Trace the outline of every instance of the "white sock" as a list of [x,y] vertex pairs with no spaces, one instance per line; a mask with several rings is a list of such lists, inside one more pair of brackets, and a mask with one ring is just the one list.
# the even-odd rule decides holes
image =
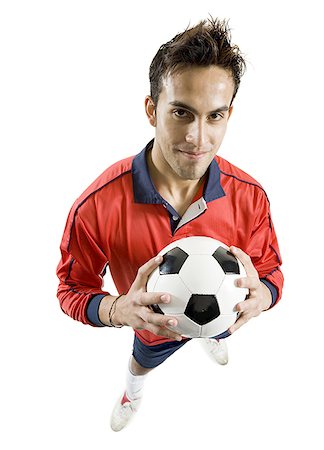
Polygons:
[[144,382],[147,375],[134,375],[131,371],[131,363],[132,357],[131,357],[128,364],[128,367],[126,379],[126,395],[129,400],[135,400],[142,397],[143,393]]

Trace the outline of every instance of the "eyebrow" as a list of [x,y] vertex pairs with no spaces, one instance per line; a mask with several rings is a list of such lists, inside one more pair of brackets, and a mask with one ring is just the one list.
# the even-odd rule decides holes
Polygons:
[[[194,108],[179,101],[172,101],[174,102],[169,102],[169,105],[180,107],[188,110],[196,114],[199,114],[197,110]],[[229,110],[229,107],[225,105],[214,110],[209,112],[208,115]]]

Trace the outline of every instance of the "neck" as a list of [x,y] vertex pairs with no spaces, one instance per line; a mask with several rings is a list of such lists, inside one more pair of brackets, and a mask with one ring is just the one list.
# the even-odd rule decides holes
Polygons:
[[170,174],[169,171],[169,167],[165,167],[166,163],[162,161],[159,161],[154,158],[153,148],[147,152],[147,162],[150,175],[156,188],[161,195],[168,195],[174,198],[185,198],[194,195],[197,191],[201,184],[205,178],[205,174],[202,178],[193,180],[186,180],[179,177],[176,173]]

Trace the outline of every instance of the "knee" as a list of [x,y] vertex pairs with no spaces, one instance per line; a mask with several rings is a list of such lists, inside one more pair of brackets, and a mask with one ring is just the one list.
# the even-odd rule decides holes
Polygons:
[[136,376],[144,375],[154,369],[151,368],[145,368],[140,365],[135,359],[133,356],[132,356],[130,368],[132,373]]

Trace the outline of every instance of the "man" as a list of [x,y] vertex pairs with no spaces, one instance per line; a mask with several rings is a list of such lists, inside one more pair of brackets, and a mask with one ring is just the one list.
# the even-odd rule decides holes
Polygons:
[[[149,275],[162,261],[155,255],[170,242],[192,235],[204,235],[223,241],[245,266],[247,277],[239,280],[238,286],[250,289],[248,298],[236,306],[239,316],[235,324],[225,333],[212,339],[203,340],[209,353],[219,364],[226,364],[228,359],[225,338],[249,320],[276,304],[281,297],[283,283],[280,254],[266,194],[259,183],[243,171],[216,155],[225,134],[228,121],[233,111],[233,102],[245,67],[245,63],[237,46],[231,44],[229,30],[226,23],[215,19],[211,19],[183,32],[161,47],[152,61],[150,69],[151,95],[145,97],[145,109],[149,122],[155,129],[155,136],[140,153],[116,163],[107,169],[77,200],[70,211],[61,245],[62,258],[57,269],[59,280],[58,296],[62,310],[75,319],[94,326],[132,326],[135,331],[133,354],[130,359],[125,392],[118,400],[111,416],[111,428],[117,432],[126,425],[139,407],[146,375],[189,340],[172,330],[177,318],[154,313],[149,305],[171,301],[168,293],[146,293],[146,285]],[[102,290],[102,279],[108,263],[116,286],[121,295],[115,298]]]

